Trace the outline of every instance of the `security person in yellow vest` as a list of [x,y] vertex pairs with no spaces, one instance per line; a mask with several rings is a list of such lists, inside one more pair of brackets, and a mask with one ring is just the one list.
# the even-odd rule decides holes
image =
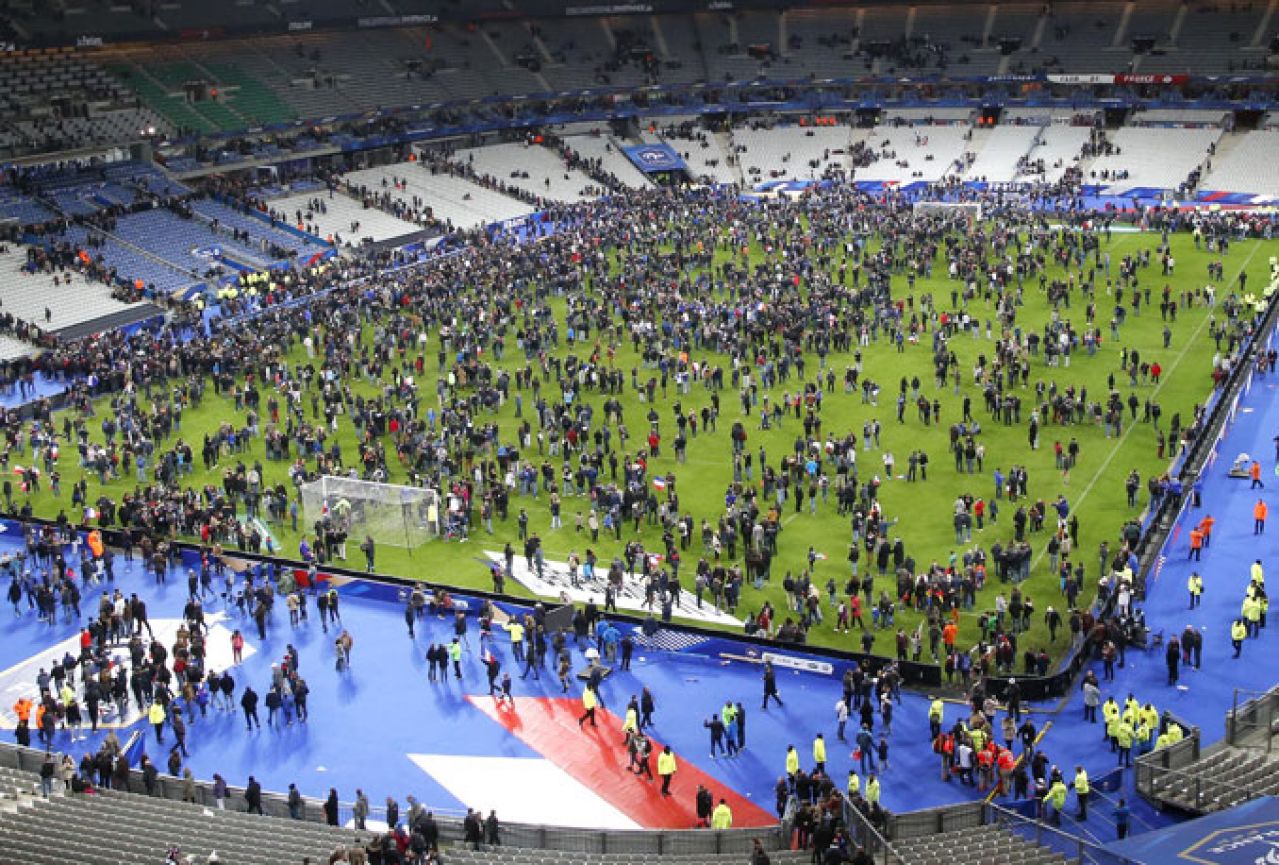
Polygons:
[[1136,727],[1136,731],[1134,734],[1134,744],[1138,754],[1146,753],[1149,749],[1149,746],[1153,736],[1153,730],[1143,719]]
[[1118,766],[1132,767],[1131,753],[1134,737],[1134,731],[1131,725],[1121,720],[1117,722],[1115,737],[1118,751]]
[[1241,611],[1247,636],[1254,638],[1259,636],[1259,632],[1261,613],[1261,605],[1259,600],[1251,594],[1243,600]]
[[662,779],[661,795],[665,796],[670,795],[670,785],[677,768],[676,759],[668,744],[658,758],[658,772]]
[[850,770],[847,785],[847,795],[850,800],[859,793],[861,784],[860,779],[855,770]]
[[733,820],[731,810],[727,804],[725,799],[721,798],[720,802],[713,811],[712,818],[712,828],[719,830],[726,830],[731,828]]
[[578,719],[579,729],[583,728],[584,722],[590,720],[592,727],[596,727],[596,710],[598,703],[598,698],[593,688],[588,684],[583,691],[582,700],[584,712]]
[[1116,745],[1115,732],[1120,715],[1120,709],[1112,694],[1102,705],[1102,713],[1105,724],[1106,736],[1110,743],[1113,753],[1116,749]]
[[943,722],[944,710],[944,706],[942,700],[938,698],[932,698],[928,712],[928,716],[930,728],[930,740],[936,740],[940,734]]
[[865,797],[868,804],[873,805],[880,800],[881,793],[880,782],[875,774],[871,774],[868,778],[866,786],[866,793]]
[[1141,708],[1139,715],[1139,720],[1145,723],[1152,731],[1158,729],[1159,725],[1159,713],[1152,703],[1148,702]]
[[1081,765],[1077,765],[1073,785],[1075,790],[1078,806],[1078,811],[1075,817],[1079,820],[1087,820],[1087,803],[1090,792],[1090,787],[1087,773]]
[[1190,597],[1190,608],[1193,609],[1200,605],[1201,599],[1203,592],[1204,586],[1202,577],[1196,572],[1193,572],[1188,579],[1188,589]]
[[1236,659],[1240,658],[1243,642],[1247,636],[1247,628],[1242,619],[1236,619],[1231,626],[1231,639],[1234,650],[1233,658]]
[[1119,728],[1125,724],[1117,711],[1107,719],[1106,726],[1106,733],[1111,745],[1112,753],[1118,750],[1119,733],[1118,735]]
[[1057,779],[1051,786],[1043,798],[1046,813],[1046,817],[1051,824],[1060,826],[1061,822],[1060,816],[1066,801],[1068,792],[1063,780]]
[[800,768],[800,762],[797,750],[795,749],[794,745],[789,745],[785,760],[785,770],[793,787],[795,778]]
[[812,747],[813,759],[817,770],[824,773],[827,754],[824,739],[822,734],[818,733],[813,742]]

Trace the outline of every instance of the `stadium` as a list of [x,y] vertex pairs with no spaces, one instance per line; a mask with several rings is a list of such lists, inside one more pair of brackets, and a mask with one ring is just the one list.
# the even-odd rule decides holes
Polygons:
[[0,679],[0,865],[186,863],[471,863],[475,865],[1265,863],[1279,850],[1279,688],[1265,582],[1279,469],[1279,0],[841,2],[438,0],[0,0]]

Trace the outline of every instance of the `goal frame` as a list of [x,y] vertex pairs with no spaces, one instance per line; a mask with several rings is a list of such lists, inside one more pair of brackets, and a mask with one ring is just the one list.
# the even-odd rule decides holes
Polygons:
[[375,544],[410,550],[441,537],[443,525],[442,502],[439,492],[432,488],[383,483],[335,475],[324,475],[298,486],[306,521],[311,524],[325,517],[337,520],[351,542],[358,544],[367,536],[373,537]]
[[982,205],[978,202],[949,202],[933,200],[914,201],[913,212],[915,216],[939,214],[965,213],[970,221],[980,221],[982,217]]

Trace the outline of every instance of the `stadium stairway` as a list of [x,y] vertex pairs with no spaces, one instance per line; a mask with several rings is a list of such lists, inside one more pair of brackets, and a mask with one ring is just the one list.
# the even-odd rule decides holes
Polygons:
[[[724,160],[725,166],[742,189],[749,188],[739,162],[735,157],[731,162]],[[725,154],[735,156],[731,133],[725,132],[714,132],[713,137],[717,141],[721,151]]]

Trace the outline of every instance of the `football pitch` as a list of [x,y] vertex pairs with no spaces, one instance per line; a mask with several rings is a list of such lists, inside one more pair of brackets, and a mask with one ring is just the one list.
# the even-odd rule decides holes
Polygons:
[[[904,271],[893,275],[893,297],[903,304],[905,321],[918,314],[927,329],[897,347],[882,329],[871,343],[829,353],[823,368],[814,352],[806,352],[804,373],[759,389],[759,404],[747,415],[730,379],[731,357],[694,348],[689,359],[724,369],[717,428],[688,437],[686,461],[676,461],[672,446],[675,403],[687,414],[711,405],[712,391],[698,381],[679,393],[673,378],[650,404],[631,383],[634,368],[641,384],[657,374],[623,337],[611,360],[626,382],[620,396],[578,387],[575,399],[590,404],[601,421],[606,399],[620,400],[631,439],[612,447],[632,454],[645,444],[650,409],[660,416],[662,447],[648,464],[648,477],[674,475],[681,513],[691,514],[696,528],[680,569],[682,587],[691,591],[702,546],[701,521],[718,522],[733,478],[731,428],[743,424],[758,488],[761,449],[771,467],[793,453],[805,427],[792,411],[763,430],[759,408],[816,381],[821,390],[821,436],[856,438],[858,478],[881,477],[878,493],[890,539],[901,538],[919,574],[933,562],[945,566],[973,548],[1012,542],[1015,508],[1041,502],[1048,508],[1043,531],[1027,532],[1032,567],[1020,590],[1032,599],[1037,613],[1018,650],[1045,648],[1057,659],[1070,641],[1065,627],[1051,644],[1042,616],[1051,604],[1067,619],[1067,605],[1046,548],[1057,516],[1051,505],[1063,495],[1078,523],[1078,544],[1071,558],[1086,569],[1081,605],[1095,595],[1101,542],[1116,548],[1123,523],[1139,517],[1148,500],[1146,480],[1163,472],[1175,451],[1171,441],[1160,458],[1155,423],[1143,420],[1147,400],[1158,404],[1163,435],[1177,415],[1183,429],[1213,388],[1212,359],[1228,345],[1214,334],[1229,323],[1223,308],[1246,270],[1248,292],[1260,292],[1279,244],[1252,240],[1233,242],[1227,255],[1199,250],[1188,233],[1169,236],[1175,272],[1163,275],[1158,232],[1099,235],[1099,253],[1067,271],[1049,255],[1044,278],[1072,282],[1068,305],[1051,303],[1037,273],[1025,278],[1014,323],[1023,334],[1042,333],[1054,315],[1071,322],[1082,341],[1053,366],[1042,348],[1030,357],[1029,376],[1010,391],[1021,399],[1020,422],[1006,423],[991,416],[973,372],[982,357],[991,364],[1000,332],[993,294],[982,284],[963,308],[963,283],[948,278],[942,256],[909,287]],[[377,552],[377,571],[456,587],[492,588],[484,554],[510,542],[520,557],[517,516],[523,508],[550,561],[592,548],[604,567],[636,538],[652,553],[663,550],[662,529],[643,520],[637,533],[627,520],[619,541],[602,529],[597,543],[574,526],[590,512],[590,496],[562,495],[562,528],[552,529],[548,495],[520,495],[516,489],[506,521],[495,518],[491,536],[477,519],[467,542],[436,540],[409,550],[381,544]],[[849,574],[850,517],[837,513],[834,470],[828,497],[797,511],[792,498],[781,504],[777,554],[762,590],[745,581],[735,616],[742,619],[771,600],[777,625],[788,616],[783,578],[806,570],[813,551],[812,582],[822,591],[823,622],[812,627],[808,642],[857,652],[861,632],[839,633],[824,588],[832,577],[841,593]],[[209,386],[200,405],[184,409],[180,430],[155,446],[157,455],[183,439],[196,454],[194,472],[181,480],[185,487],[222,486],[224,473],[260,463],[264,487],[282,483],[296,496],[287,472],[292,460],[268,460],[261,435],[208,471],[199,457],[203,440],[226,421],[242,428],[247,413]],[[131,469],[105,484],[80,464],[74,444],[67,443],[58,462],[62,491],[55,497],[46,481],[29,499],[36,516],[78,518],[69,501],[71,484],[85,478],[89,502],[141,492]],[[1014,465],[1027,471],[1027,497],[1015,503],[1000,499],[998,518],[958,543],[952,517],[957,497],[995,498],[995,469],[1006,475]],[[1042,415],[1042,404],[1070,388],[1088,403],[1107,401],[1111,377],[1124,405],[1122,430],[1110,437],[1092,416],[1065,425]],[[959,377],[940,386],[933,373],[933,333],[941,323],[923,307],[929,294],[935,316],[968,313],[978,326],[951,334],[947,347],[957,355]],[[1136,269],[1142,301],[1136,314],[1125,289],[1126,317],[1112,338],[1115,296],[1107,291],[1107,270],[1098,257],[1109,255],[1109,277],[1117,284],[1121,260],[1145,253],[1151,262]],[[532,393],[512,384],[512,397],[491,414],[481,409],[476,422],[499,424],[501,442],[513,443],[524,420],[536,424]],[[974,440],[985,449],[981,470],[957,470],[950,448],[950,426],[960,420],[965,398],[981,431]],[[978,640],[978,617],[1012,587],[995,578],[993,565],[975,606],[961,612],[959,648],[971,647]],[[422,411],[436,403],[438,329],[430,329],[424,350],[425,370],[417,379]],[[566,344],[566,300],[553,291],[546,298],[562,336],[552,356],[585,358],[593,346]],[[286,519],[268,524],[279,553],[293,559],[309,526],[302,517],[296,532]],[[347,412],[339,417],[336,437],[348,467],[356,464],[360,436]],[[873,652],[892,656],[896,625],[913,633],[921,616],[900,609],[893,629],[877,631]],[[483,362],[511,374],[530,363],[510,335],[501,361],[486,353]],[[1162,369],[1160,379],[1140,375],[1134,387],[1120,364],[1125,350]],[[857,364],[860,355],[861,377],[879,385],[875,404],[866,400],[861,387],[844,388],[846,371]],[[392,483],[405,483],[408,475],[389,432],[383,438]],[[102,442],[101,419],[111,414],[110,397],[102,397],[85,425],[91,441]],[[354,395],[381,397],[386,383],[355,374],[346,381]],[[1078,459],[1067,473],[1057,466],[1055,446],[1076,440]],[[911,452],[928,454],[927,479],[905,479]],[[549,460],[559,480],[562,456],[542,455],[535,444],[522,452],[536,467]],[[749,250],[749,266],[781,262],[756,239]],[[915,378],[930,407],[941,409],[926,425],[910,388]],[[1138,507],[1129,507],[1124,482],[1134,469],[1142,478]],[[295,367],[312,363],[299,340],[288,346],[286,357]],[[874,595],[897,588],[891,568],[875,578]],[[879,443],[863,449],[864,423],[879,421]],[[1091,325],[1101,338],[1094,353],[1085,349],[1081,335]],[[1177,307],[1174,319],[1160,313],[1164,286]],[[540,388],[549,402],[560,398],[553,374]],[[898,420],[897,399],[902,381],[909,383],[903,421]],[[354,537],[348,545],[348,567],[363,569]],[[1036,449],[1029,445],[1029,421],[1041,411]],[[624,250],[612,253],[610,280],[620,273]],[[862,552],[859,573],[877,572],[872,559]],[[1091,300],[1078,287],[1095,270]],[[506,591],[530,597],[528,589],[508,579]],[[1209,264],[1221,261],[1222,280],[1209,279]],[[828,267],[836,273],[842,249],[829,254]],[[729,303],[722,289],[700,301]],[[375,323],[362,334],[365,347],[374,342]],[[1207,305],[1206,285],[1215,285],[1215,306]],[[715,267],[738,254],[717,251]],[[309,394],[302,401],[308,423],[313,420]],[[1089,302],[1097,308],[1093,325],[1085,321]],[[886,476],[885,453],[894,456],[892,476]],[[737,544],[735,565],[741,566],[745,543]],[[516,393],[522,395],[523,417],[516,417]],[[1135,419],[1128,409],[1131,394],[1139,407]],[[263,408],[271,391],[261,383]]]

